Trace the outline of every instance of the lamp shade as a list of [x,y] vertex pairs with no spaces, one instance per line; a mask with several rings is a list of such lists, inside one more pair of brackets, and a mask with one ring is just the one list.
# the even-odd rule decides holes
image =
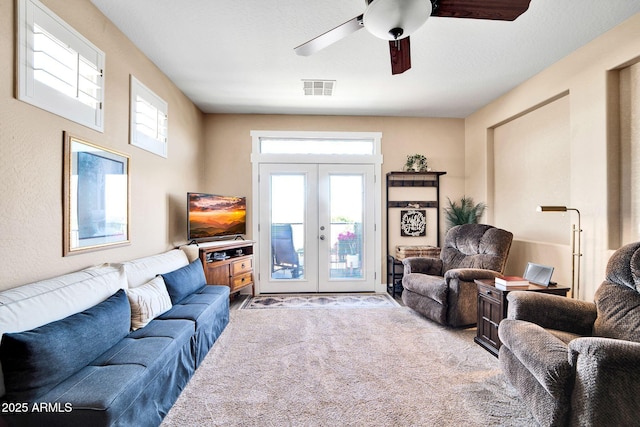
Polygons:
[[565,206],[538,206],[537,209],[538,212],[565,212],[569,209]]
[[426,22],[432,11],[432,5],[430,0],[372,0],[365,11],[363,18],[364,27],[376,37],[387,40],[393,40],[405,38],[417,30]]

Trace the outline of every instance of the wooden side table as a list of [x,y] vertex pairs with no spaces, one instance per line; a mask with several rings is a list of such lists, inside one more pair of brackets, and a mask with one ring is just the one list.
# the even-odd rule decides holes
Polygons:
[[[498,335],[498,327],[501,320],[507,317],[507,295],[512,290],[503,290],[499,289],[494,286],[494,280],[488,280],[474,280],[477,286],[478,296],[477,300],[478,308],[477,335],[474,339],[475,342],[497,357],[499,349],[501,345]],[[530,284],[528,288],[521,288],[516,290],[521,291],[526,291],[537,292],[566,296],[571,287],[565,286],[543,286]]]

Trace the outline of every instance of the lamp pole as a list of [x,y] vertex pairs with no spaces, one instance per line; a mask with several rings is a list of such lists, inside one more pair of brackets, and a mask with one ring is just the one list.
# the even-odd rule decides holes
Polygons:
[[558,212],[575,211],[578,216],[578,222],[577,229],[575,224],[572,225],[572,268],[571,289],[572,297],[575,298],[580,299],[580,266],[582,253],[581,252],[581,220],[580,211],[575,208],[569,208],[565,206],[538,206],[536,211],[543,212]]
[[578,217],[578,225],[572,224],[572,288],[575,282],[575,293],[574,298],[580,299],[580,266],[582,253],[581,252],[581,221],[580,210],[573,208],[567,208],[567,211],[571,210],[576,212]]

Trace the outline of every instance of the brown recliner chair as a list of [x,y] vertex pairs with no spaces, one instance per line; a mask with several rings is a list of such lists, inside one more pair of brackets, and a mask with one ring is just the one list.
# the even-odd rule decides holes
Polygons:
[[617,249],[608,262],[605,281],[599,287],[594,296],[595,303],[535,292],[509,292],[508,315],[500,324],[498,330],[501,343],[499,361],[506,377],[516,389],[541,426],[637,426],[640,419],[640,406],[637,401],[640,394],[640,241]]
[[503,274],[513,237],[513,233],[485,224],[465,224],[452,227],[447,233],[439,258],[408,258],[403,260],[404,268],[402,300],[406,306],[441,324],[455,327],[470,326],[477,324],[477,288],[474,279],[492,279]]

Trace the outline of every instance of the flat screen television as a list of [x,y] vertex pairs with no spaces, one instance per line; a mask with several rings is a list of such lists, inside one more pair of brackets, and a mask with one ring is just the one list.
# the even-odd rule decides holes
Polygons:
[[201,241],[212,240],[228,236],[238,236],[246,233],[246,197],[240,197],[226,196],[202,193],[195,193],[189,192],[187,195],[187,210],[188,228],[187,232],[189,241]]

